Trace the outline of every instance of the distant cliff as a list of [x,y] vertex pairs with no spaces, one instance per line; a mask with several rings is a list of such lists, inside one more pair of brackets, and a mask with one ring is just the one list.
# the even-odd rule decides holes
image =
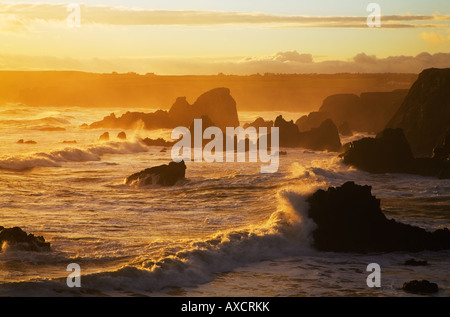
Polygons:
[[410,144],[413,152],[417,156],[431,156],[434,148],[442,143],[450,126],[450,69],[427,69],[420,74],[417,80],[413,85],[401,106],[392,118],[387,124],[387,128],[402,128]]

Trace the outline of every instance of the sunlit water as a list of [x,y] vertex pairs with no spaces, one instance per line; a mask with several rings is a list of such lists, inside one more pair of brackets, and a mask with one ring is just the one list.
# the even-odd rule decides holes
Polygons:
[[[386,254],[346,254],[319,252],[311,248],[310,234],[316,225],[305,216],[307,207],[303,198],[317,189],[340,185],[349,180],[373,186],[372,193],[382,200],[382,207],[388,217],[431,230],[450,225],[450,181],[407,175],[371,175],[344,166],[336,154],[284,148],[288,155],[281,156],[278,174],[260,174],[260,163],[187,163],[186,180],[173,187],[150,186],[145,188],[124,185],[124,177],[146,168],[167,163],[171,160],[170,149],[161,153],[162,147],[147,147],[138,142],[138,137],[170,137],[170,131],[127,131],[128,141],[120,141],[116,137],[119,130],[107,129],[93,130],[79,129],[80,124],[99,120],[111,112],[122,113],[124,109],[37,109],[19,105],[0,108],[0,225],[7,227],[18,226],[31,233],[44,236],[51,244],[52,251],[39,253],[19,251],[4,245],[4,252],[0,253],[0,296],[30,295],[57,296],[85,295],[108,296],[399,296],[409,295],[400,290],[403,283],[415,279],[426,279],[439,284],[439,296],[450,296],[449,252],[392,253]],[[374,261],[382,267],[382,287],[376,290],[366,286],[366,266]],[[68,263],[78,263],[82,271],[80,290],[66,286]],[[429,266],[408,268],[401,263],[410,258],[428,260]],[[108,142],[98,142],[98,137],[108,130],[112,139]],[[44,132],[39,130],[53,126],[64,127],[65,131]],[[254,120],[258,114],[243,113],[240,120]],[[19,139],[32,140],[38,144],[15,144]],[[299,114],[284,114],[290,120]],[[75,140],[76,144],[61,143]]]

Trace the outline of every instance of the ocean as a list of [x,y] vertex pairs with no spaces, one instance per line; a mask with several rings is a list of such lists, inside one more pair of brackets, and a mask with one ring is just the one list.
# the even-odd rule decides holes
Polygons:
[[[297,297],[302,296],[412,296],[400,289],[405,281],[426,279],[438,284],[441,291],[434,296],[450,296],[450,251],[408,253],[402,252],[364,254],[320,252],[311,247],[311,234],[316,225],[307,217],[306,197],[318,189],[341,185],[347,181],[372,186],[372,194],[377,196],[387,217],[431,230],[450,226],[450,180],[400,174],[369,174],[344,165],[336,153],[318,152],[301,149],[279,149],[288,153],[281,156],[278,173],[260,174],[260,163],[208,163],[187,162],[186,179],[173,187],[125,185],[124,180],[127,176],[153,166],[170,163],[171,159],[170,149],[144,146],[138,139],[148,137],[170,139],[170,130],[126,130],[127,140],[119,140],[115,136],[123,130],[107,129],[82,129],[79,125],[100,120],[111,112],[121,115],[129,109],[45,108],[11,104],[0,107],[0,225],[6,227],[19,226],[28,233],[44,236],[51,245],[50,252],[21,251],[5,244],[0,255],[0,296],[185,296],[189,297],[220,296]],[[381,288],[367,287],[367,265],[376,262],[381,266]],[[67,265],[77,263],[81,270],[81,288],[69,288],[66,282],[68,276]],[[252,121],[259,115],[271,121],[280,113],[243,113],[239,114],[242,123]],[[416,267],[404,266],[403,262],[411,258],[428,261],[429,265]],[[101,142],[97,138],[107,130],[111,141]],[[296,119],[302,114],[282,113],[287,120]],[[342,138],[343,143],[364,136],[356,135],[351,138]],[[56,127],[63,127],[65,131],[43,131]],[[134,109],[148,112],[152,109]],[[37,144],[27,144],[31,140]]]

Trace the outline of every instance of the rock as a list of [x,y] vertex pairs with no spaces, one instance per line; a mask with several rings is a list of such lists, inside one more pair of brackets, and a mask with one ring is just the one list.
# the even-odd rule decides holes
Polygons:
[[133,112],[127,112],[117,119],[116,115],[113,113],[111,114],[100,121],[93,123],[88,127],[92,129],[97,128],[126,129],[134,129],[141,128],[149,130],[156,129],[169,129],[174,128],[174,124],[171,120],[167,111],[159,110],[153,113]]
[[254,127],[258,129],[261,127],[265,127],[269,130],[267,131],[270,132],[270,128],[273,127],[274,123],[273,121],[265,121],[262,117],[258,117],[256,120],[251,123],[248,123],[244,125],[244,129],[246,129],[249,127]]
[[413,85],[401,106],[388,123],[386,128],[399,128],[403,129],[407,139],[411,145],[413,152],[416,157],[431,157],[434,148],[443,141],[450,126],[450,68],[444,69],[437,69],[433,68],[424,70]]
[[434,158],[414,158],[412,151],[402,129],[386,129],[375,138],[364,138],[345,145],[345,152],[341,155],[345,164],[351,165],[359,169],[372,173],[405,173],[442,178],[450,178],[450,161]]
[[275,121],[274,126],[279,128],[279,138],[280,147],[301,147],[307,149],[318,151],[340,151],[342,147],[337,129],[333,122],[329,119],[325,120],[318,128],[314,128],[308,131],[303,132],[299,132],[298,126],[292,121],[286,122],[280,114]]
[[353,132],[348,122],[343,122],[338,128],[340,134],[344,136],[349,136],[347,137],[353,136]]
[[122,140],[126,140],[127,138],[127,137],[126,133],[122,131],[123,132],[119,132],[117,136],[118,139]]
[[77,144],[77,141],[75,140],[71,141],[65,141],[61,142],[64,144]]
[[320,126],[322,122],[331,117],[329,113],[325,112],[312,112],[307,115],[300,117],[295,123],[298,127],[300,132],[308,131],[312,129],[312,128],[316,128]]
[[50,251],[50,243],[45,241],[45,239],[41,236],[35,236],[32,234],[28,234],[19,227],[7,228],[0,226],[0,251],[2,251],[2,247],[4,243],[7,243],[8,245],[20,250],[31,251]]
[[280,147],[298,147],[300,142],[299,138],[300,136],[299,130],[292,120],[288,122],[280,114],[276,119],[273,126],[279,128],[279,143]]
[[424,266],[428,265],[428,262],[426,261],[420,261],[413,259],[409,259],[404,262],[404,265],[409,266]]
[[438,146],[434,148],[433,153],[433,157],[434,159],[445,160],[449,160],[450,158],[450,128],[447,132],[442,146]]
[[352,142],[346,146],[347,150],[343,155],[344,163],[350,165],[354,166],[359,169],[373,173],[406,173],[414,158],[408,143],[401,129],[386,129],[374,138],[365,138]]
[[32,140],[25,141],[22,139],[21,139],[17,141],[17,144],[37,144],[37,142]]
[[176,142],[167,141],[162,138],[154,139],[148,138],[146,138],[142,140],[143,143],[148,146],[168,147],[172,147],[175,143]]
[[154,185],[171,186],[175,185],[177,181],[185,179],[185,174],[186,166],[183,160],[179,163],[171,162],[167,165],[163,165],[150,168],[144,170],[140,172],[134,174],[126,178],[125,183],[128,185],[137,184],[141,186]]
[[326,151],[337,152],[341,151],[342,147],[338,130],[336,126],[331,119],[327,119],[317,128],[312,128],[310,131],[302,132],[299,135],[300,142],[298,143],[301,147],[317,151]]
[[420,281],[416,280],[412,280],[414,281],[406,282],[404,283],[402,289],[407,292],[409,293],[420,294],[430,294],[437,293],[439,290],[438,285],[434,283],[432,283],[427,280],[422,280]]
[[60,127],[47,127],[43,128],[40,128],[39,131],[48,132],[67,131],[65,130],[67,129]]
[[109,141],[109,132],[107,132],[103,133],[99,138],[99,141]]
[[391,219],[387,219],[380,208],[380,200],[371,194],[371,186],[359,186],[353,182],[348,182],[339,187],[331,187],[326,190],[319,190],[306,199],[309,206],[308,216],[315,222],[317,226],[312,235],[314,240],[313,245],[316,249],[323,251],[364,253],[369,252],[386,252],[401,251],[414,252],[426,250],[439,250],[450,249],[450,232],[447,228],[429,232],[421,228],[401,223]]
[[326,114],[338,127],[346,122],[352,127],[353,131],[375,133],[382,131],[395,113],[399,108],[408,92],[407,90],[395,90],[391,92],[369,92],[363,93],[359,96],[352,94],[343,94],[331,95],[324,100],[318,112]]
[[235,99],[231,96],[229,88],[215,88],[203,94],[191,105],[187,102],[185,97],[178,98],[169,111],[169,118],[179,126],[189,126],[194,119],[206,116],[210,118],[217,126],[223,130],[227,127],[239,127],[239,122]]

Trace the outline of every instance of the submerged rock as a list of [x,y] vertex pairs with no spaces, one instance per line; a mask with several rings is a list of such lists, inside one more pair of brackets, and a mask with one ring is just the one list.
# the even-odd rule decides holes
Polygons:
[[326,190],[319,190],[307,199],[310,207],[308,213],[310,218],[317,224],[317,228],[313,231],[314,247],[323,251],[346,252],[379,252],[408,251],[413,252],[425,250],[437,250],[450,249],[450,232],[447,228],[429,232],[421,228],[401,223],[391,219],[387,219],[380,208],[380,200],[371,194],[371,186],[359,186],[353,182],[348,182],[339,187],[331,187]]
[[126,178],[125,184],[129,185],[136,184],[143,186],[152,185],[173,186],[180,180],[185,179],[185,174],[186,166],[184,161],[178,162],[180,163],[172,162],[167,165],[162,165],[154,167],[149,168],[142,171],[134,174]]
[[402,289],[407,292],[409,293],[420,294],[430,294],[437,293],[439,290],[438,285],[434,283],[432,283],[427,280],[422,280],[420,281],[416,280],[412,280],[414,281],[406,282],[404,283]]
[[4,244],[5,243],[17,249],[28,251],[50,251],[50,243],[45,241],[45,239],[41,236],[35,236],[32,234],[28,234],[19,227],[7,228],[0,226],[0,252]]
[[37,144],[37,142],[32,140],[25,141],[22,139],[21,139],[17,141],[17,144]]

